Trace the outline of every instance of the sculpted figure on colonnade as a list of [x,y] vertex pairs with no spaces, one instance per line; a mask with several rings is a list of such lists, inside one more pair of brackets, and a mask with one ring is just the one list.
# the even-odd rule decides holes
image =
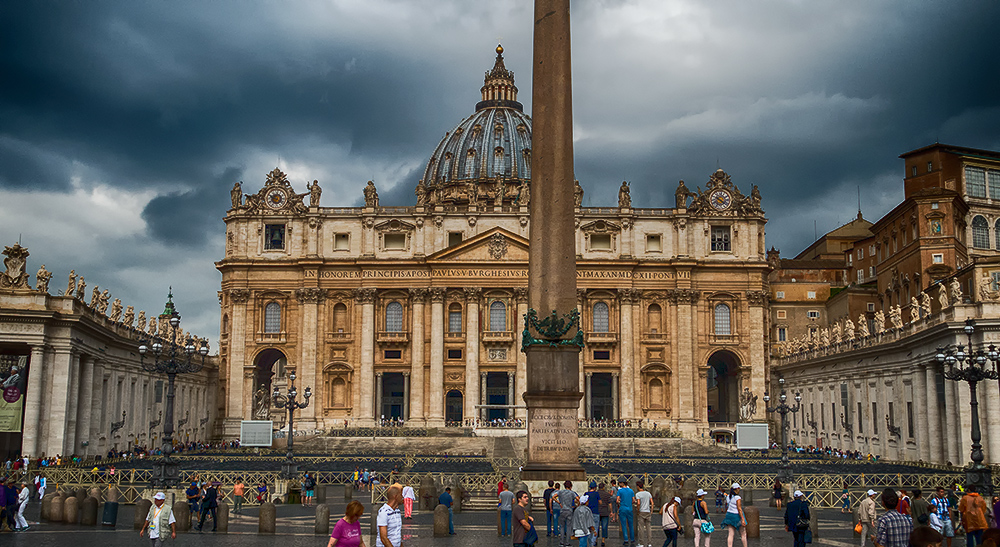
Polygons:
[[920,305],[916,297],[912,296],[910,303],[910,324],[914,323],[920,319]]
[[842,338],[842,329],[841,324],[838,322],[833,325],[832,331],[832,343],[835,345],[840,345]]
[[74,292],[76,288],[76,277],[75,270],[71,270],[69,276],[67,289],[65,293],[65,296],[73,297]]
[[124,316],[122,322],[126,327],[132,328],[135,319],[133,306],[130,305],[125,308]]
[[120,299],[116,298],[113,303],[111,307],[111,312],[110,317],[111,321],[116,322],[120,322],[123,309],[123,307]]
[[923,313],[923,317],[928,317],[931,313],[931,297],[927,291],[921,293],[920,298],[920,307]]
[[146,330],[146,315],[144,310],[140,310],[137,321],[137,330],[141,332]]
[[855,326],[853,321],[848,317],[845,321],[844,327],[845,335],[844,337],[846,341],[852,341],[855,337]]
[[890,307],[890,321],[893,329],[901,329],[903,326],[901,309],[899,305]]
[[318,180],[314,180],[312,185],[307,185],[307,189],[309,190],[310,203],[310,207],[319,207],[322,190],[319,184],[318,185]]
[[885,329],[885,315],[882,310],[878,310],[875,314],[874,321],[874,325],[873,334],[881,334]]
[[12,246],[6,247],[2,254],[6,256],[4,260],[5,272],[0,273],[0,287],[5,288],[30,288],[28,281],[29,276],[26,272],[26,260],[30,253],[23,247],[19,243]]
[[949,306],[948,292],[943,282],[938,287],[938,298],[941,312]]
[[584,195],[584,191],[578,180],[575,180],[574,198],[575,208],[581,208]]
[[866,338],[870,335],[866,319],[864,314],[859,314],[858,327],[859,337]]
[[372,208],[377,208],[379,205],[379,199],[376,187],[373,181],[369,181],[363,191],[365,202],[365,207]]
[[106,314],[110,301],[109,291],[106,288],[101,294],[98,299],[98,304],[97,311],[102,314]]
[[952,277],[949,283],[950,295],[952,304],[957,304],[962,302],[962,293],[960,284],[956,277]]
[[631,208],[631,204],[630,187],[628,181],[623,181],[623,182],[619,190],[619,208]]
[[43,263],[36,274],[36,291],[44,293],[48,293],[48,286],[53,274],[47,271]]
[[242,205],[242,181],[236,182],[231,190],[231,200],[233,209],[239,209]]

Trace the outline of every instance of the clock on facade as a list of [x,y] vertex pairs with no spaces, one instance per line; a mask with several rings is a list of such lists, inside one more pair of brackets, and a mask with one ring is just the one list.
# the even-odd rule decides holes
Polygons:
[[273,209],[278,209],[284,206],[287,201],[287,194],[283,189],[275,188],[268,191],[266,195],[266,202],[267,206]]
[[710,203],[712,207],[718,210],[724,210],[730,207],[732,200],[731,194],[724,190],[715,190],[710,196]]

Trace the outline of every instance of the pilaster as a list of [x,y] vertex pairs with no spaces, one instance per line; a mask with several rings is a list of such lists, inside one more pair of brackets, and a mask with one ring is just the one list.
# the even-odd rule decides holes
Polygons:
[[238,436],[240,432],[240,422],[247,416],[251,415],[251,407],[244,404],[245,397],[243,371],[246,365],[247,307],[251,292],[247,289],[232,289],[227,292],[230,306],[230,334],[228,338],[229,349],[228,354],[226,422],[224,429],[224,435],[230,438]]
[[28,371],[28,381],[25,397],[25,413],[22,437],[22,453],[36,458],[40,453],[41,440],[40,433],[40,418],[42,414],[42,403],[48,399],[44,396],[44,375],[46,370],[53,365],[46,363],[46,346],[32,346]]
[[64,454],[64,448],[63,442],[67,427],[69,394],[68,393],[72,363],[74,356],[69,347],[55,349],[51,381],[48,397],[50,404],[44,420],[48,434],[43,452],[47,455]]
[[318,401],[327,396],[323,391],[322,367],[318,360],[317,341],[322,339],[324,330],[323,326],[324,322],[319,317],[318,308],[325,298],[325,291],[318,288],[312,287],[296,289],[295,295],[300,307],[300,322],[298,342],[300,353],[300,360],[297,373],[302,380],[303,389],[310,386],[317,392],[318,400],[301,410],[300,416],[295,417],[303,429],[315,428],[322,413],[323,404]]
[[618,297],[620,304],[620,340],[621,368],[621,394],[620,401],[621,410],[620,419],[636,419],[635,408],[635,398],[636,392],[634,378],[634,372],[636,368],[633,352],[633,347],[629,342],[633,336],[632,311],[633,302],[631,289],[624,288],[618,290]]
[[361,340],[359,385],[355,391],[356,396],[354,408],[357,409],[356,418],[360,427],[374,425],[375,411],[373,407],[374,399],[374,349],[375,321],[374,304],[377,292],[376,288],[362,288],[354,290],[356,302],[361,304],[362,310]]
[[[516,337],[514,351],[516,355],[515,395],[511,402],[513,404],[522,406],[523,401],[521,396],[526,390],[526,378],[527,354],[521,350],[523,339],[523,322],[528,310],[527,300],[528,296],[528,292],[527,288],[521,287],[516,287],[514,291],[517,313],[514,330]],[[515,418],[522,419],[526,419],[527,415],[526,408],[516,408],[514,414]]]
[[[75,438],[75,446],[71,447],[70,453],[84,454],[89,452],[88,448],[96,439],[90,437],[90,431],[92,412],[92,401],[94,386],[94,367],[95,361],[94,357],[88,356],[81,359],[81,371],[79,381],[79,399],[77,407],[78,417]],[[88,447],[83,447],[81,443],[85,441],[88,442]]]

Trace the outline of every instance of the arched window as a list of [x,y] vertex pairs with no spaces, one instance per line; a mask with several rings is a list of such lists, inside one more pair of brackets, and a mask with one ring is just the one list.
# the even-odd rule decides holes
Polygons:
[[333,380],[331,387],[331,407],[346,407],[346,381],[342,378],[338,377]]
[[983,249],[990,249],[989,238],[989,226],[987,221],[982,215],[977,215],[972,222],[972,242],[974,248]]
[[731,326],[730,307],[724,303],[718,303],[714,309],[714,318],[715,334],[718,336],[727,336],[731,335]]
[[347,306],[343,303],[338,303],[334,306],[333,315],[333,332],[343,333],[344,332],[348,332],[347,317]]
[[501,301],[497,300],[490,304],[489,313],[489,331],[506,331],[506,305]]
[[281,330],[281,305],[277,302],[270,302],[265,306],[264,315],[264,333],[279,333]]
[[662,316],[661,307],[656,303],[649,305],[647,315],[648,327],[649,333],[657,333],[661,331],[662,325],[661,327]]
[[603,302],[596,302],[593,307],[593,324],[594,332],[609,332],[609,308],[607,304]]
[[453,333],[459,333],[463,332],[462,305],[456,302],[449,305],[448,322],[448,332]]
[[398,302],[390,302],[385,309],[385,327],[387,332],[401,332],[403,329],[403,306]]

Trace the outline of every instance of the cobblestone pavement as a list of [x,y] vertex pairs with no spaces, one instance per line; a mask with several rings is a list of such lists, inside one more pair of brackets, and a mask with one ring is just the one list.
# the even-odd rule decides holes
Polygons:
[[[228,534],[190,532],[179,534],[176,541],[168,541],[166,546],[269,547],[280,541],[284,547],[303,546],[325,547],[328,538],[314,534],[315,515],[314,508],[278,505],[277,534],[273,536],[257,535],[257,507],[247,507],[244,515],[232,515]],[[25,533],[0,533],[0,544],[23,547],[104,547],[149,546],[148,540],[140,539],[132,528],[134,506],[122,506],[115,529],[66,525],[55,523],[38,523],[39,503],[29,503],[26,513],[31,529]],[[405,547],[511,546],[511,539],[497,537],[496,515],[488,512],[466,512],[455,515],[456,537],[434,538],[432,532],[432,514],[428,511],[414,511],[414,518],[404,522],[403,536]],[[851,516],[834,509],[819,509],[819,533],[813,542],[814,547],[856,547],[860,544],[853,534]],[[784,531],[781,515],[774,507],[759,507],[761,512],[761,538],[749,540],[749,547],[792,546],[791,535]],[[342,516],[346,501],[334,500],[331,504],[331,527]],[[558,547],[558,540],[545,537],[544,514],[538,527],[543,535],[537,546],[542,547]],[[717,530],[712,536],[712,544],[718,547],[726,546],[727,532]],[[663,535],[656,524],[660,520],[654,515],[653,542],[658,547],[663,544]],[[622,544],[616,528],[611,526],[608,547],[618,547]],[[366,513],[362,518],[362,530],[367,533],[371,528],[370,509],[366,504]],[[681,547],[692,547],[693,539],[681,539]],[[964,547],[964,539],[959,536],[952,547]],[[375,544],[369,535],[365,544],[371,547]],[[721,515],[716,515],[714,521],[721,521]],[[733,544],[740,546],[738,536]]]

